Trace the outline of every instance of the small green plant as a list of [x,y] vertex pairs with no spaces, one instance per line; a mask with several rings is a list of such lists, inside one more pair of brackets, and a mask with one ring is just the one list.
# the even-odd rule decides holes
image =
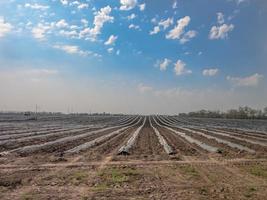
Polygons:
[[100,185],[96,187],[103,187],[105,188],[111,185],[122,184],[120,183],[128,182],[130,178],[132,178],[140,174],[135,169],[129,168],[117,169],[119,168],[109,168],[111,169],[106,169],[98,173],[98,175],[101,179],[102,180]]
[[79,171],[73,174],[73,178],[79,181],[81,181],[87,178],[87,174],[86,173],[82,171]]
[[183,166],[179,168],[186,174],[193,177],[198,177],[199,175],[198,171],[192,166],[191,165],[189,166]]
[[262,166],[256,165],[257,166],[253,166],[252,169],[251,167],[249,171],[252,175],[264,178],[267,178],[267,172]]
[[246,191],[244,195],[246,198],[250,198],[254,195],[254,191],[255,192],[258,190],[254,187],[249,187],[247,191]]
[[111,172],[112,180],[112,181],[114,184],[119,183],[126,182],[129,178],[129,177],[120,171],[114,168],[114,170],[113,168]]

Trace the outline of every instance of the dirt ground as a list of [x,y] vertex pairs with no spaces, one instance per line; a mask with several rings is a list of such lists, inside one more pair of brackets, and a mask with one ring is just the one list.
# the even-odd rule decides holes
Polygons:
[[68,166],[66,162],[60,162],[45,166],[23,167],[2,166],[0,173],[0,199],[6,200],[11,199],[90,199],[204,199],[257,199],[261,200],[266,198],[267,193],[267,161],[257,162],[246,162],[241,160],[237,160],[227,163],[207,161],[197,162],[188,162],[170,161],[166,162],[156,161],[150,163],[149,161],[115,162],[108,157],[101,162],[83,164],[74,163]]
[[[204,143],[218,148],[219,152],[209,152],[194,143],[190,143],[184,138],[163,126],[158,125],[152,120],[153,126],[157,128],[159,132],[174,151],[175,155],[168,155],[159,140],[147,119],[128,155],[119,155],[118,151],[122,145],[126,144],[132,136],[134,131],[142,125],[143,118],[138,123],[88,149],[75,154],[67,155],[64,151],[100,137],[114,130],[104,131],[75,141],[62,144],[56,144],[25,155],[13,153],[7,154],[0,154],[0,200],[40,200],[51,199],[55,200],[66,199],[84,200],[107,199],[163,199],[170,200],[174,199],[185,200],[197,199],[201,200],[218,199],[240,200],[255,199],[261,200],[266,199],[267,193],[267,152],[266,147],[230,138],[226,136],[217,136],[220,138],[246,146],[255,150],[254,154],[236,149],[210,139],[194,134],[190,130],[184,134]],[[6,151],[31,144],[45,143],[57,137],[44,140],[25,139],[20,143],[11,142],[14,146],[6,147],[4,143],[0,148]],[[246,132],[239,137],[265,142],[266,135]],[[2,128],[2,135],[14,132],[13,124],[8,124],[8,128]],[[242,133],[238,130],[230,133]],[[69,133],[64,136],[77,135]]]

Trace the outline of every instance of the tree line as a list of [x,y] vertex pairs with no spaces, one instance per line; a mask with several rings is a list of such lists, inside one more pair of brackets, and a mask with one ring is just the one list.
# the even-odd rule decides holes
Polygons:
[[186,117],[191,117],[210,118],[221,118],[240,119],[267,119],[267,107],[261,110],[259,109],[254,109],[247,106],[243,106],[245,107],[240,107],[237,109],[231,109],[225,112],[219,111],[201,110],[194,112],[184,113],[180,113],[179,116]]

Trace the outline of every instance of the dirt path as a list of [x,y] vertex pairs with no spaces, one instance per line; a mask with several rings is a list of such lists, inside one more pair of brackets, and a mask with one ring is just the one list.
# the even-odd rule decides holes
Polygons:
[[110,153],[112,154],[106,156],[102,161],[90,162],[79,162],[61,163],[57,163],[53,164],[51,163],[36,165],[0,165],[1,170],[10,170],[15,169],[13,170],[40,169],[50,169],[63,167],[70,168],[85,168],[95,166],[102,166],[112,165],[116,166],[125,165],[141,165],[145,166],[150,165],[167,165],[171,164],[178,165],[206,165],[210,166],[223,165],[236,165],[267,164],[267,159],[240,159],[218,160],[212,159],[214,160],[201,160],[179,161],[172,160],[152,161],[137,160],[119,161],[112,161],[112,158],[114,154]]

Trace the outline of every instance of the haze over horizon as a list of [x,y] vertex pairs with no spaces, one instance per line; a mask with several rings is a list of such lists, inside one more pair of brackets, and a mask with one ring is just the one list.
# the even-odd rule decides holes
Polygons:
[[200,1],[188,0],[151,1],[145,0],[49,0],[2,0],[0,4],[0,110],[34,111],[36,103],[42,111],[53,111],[66,112],[71,109],[75,112],[91,112],[157,114],[174,114],[202,109],[217,110],[225,110],[245,105],[255,108],[261,109],[267,106],[267,28],[266,24],[267,14],[267,1],[261,0],[204,0]]

